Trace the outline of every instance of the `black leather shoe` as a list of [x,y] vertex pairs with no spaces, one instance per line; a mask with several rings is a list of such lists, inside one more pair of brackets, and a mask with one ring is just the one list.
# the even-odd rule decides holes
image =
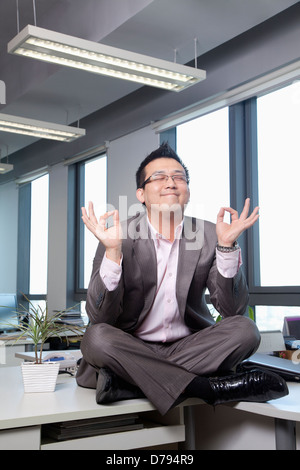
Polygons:
[[117,401],[138,398],[144,398],[145,396],[139,388],[130,384],[119,377],[113,372],[108,368],[100,368],[98,376],[96,392],[96,403],[101,404],[109,403]]
[[215,395],[215,400],[209,404],[215,405],[224,403],[240,401],[253,402],[264,402],[282,397],[289,393],[286,383],[281,377],[274,373],[265,371],[258,369],[254,369],[254,370],[225,377],[209,378],[209,381]]

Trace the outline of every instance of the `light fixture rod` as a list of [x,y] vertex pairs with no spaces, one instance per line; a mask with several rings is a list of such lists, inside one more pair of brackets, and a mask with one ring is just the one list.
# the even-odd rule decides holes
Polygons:
[[36,7],[35,0],[33,0],[33,10],[34,24],[36,27]]
[[18,34],[20,30],[19,27],[20,29],[19,16],[19,2],[20,1],[16,0],[16,5],[17,21],[17,32]]
[[136,53],[63,34],[36,27],[28,24],[8,45],[8,52],[48,62],[104,75],[132,81],[173,91],[180,91],[206,78],[206,71]]

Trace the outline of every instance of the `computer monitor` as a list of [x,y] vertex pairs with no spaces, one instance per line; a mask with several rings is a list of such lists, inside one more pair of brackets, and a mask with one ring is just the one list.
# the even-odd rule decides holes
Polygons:
[[0,332],[6,332],[18,329],[19,322],[17,312],[17,294],[12,294],[0,293]]
[[286,336],[291,336],[295,338],[296,340],[300,340],[300,319],[299,315],[294,317],[284,317],[284,321],[283,334]]

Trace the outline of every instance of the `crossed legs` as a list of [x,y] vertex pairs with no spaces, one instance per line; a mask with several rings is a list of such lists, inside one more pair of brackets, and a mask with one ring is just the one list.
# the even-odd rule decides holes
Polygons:
[[243,360],[255,352],[260,342],[260,336],[255,323],[245,317],[235,316],[229,317],[214,325],[173,343],[155,343],[145,342],[119,329],[107,324],[98,324],[92,325],[87,329],[81,344],[82,353],[85,361],[97,370],[102,367],[108,367],[120,377],[131,384],[137,385],[162,414],[167,412],[196,376],[208,376],[223,373],[233,368]]

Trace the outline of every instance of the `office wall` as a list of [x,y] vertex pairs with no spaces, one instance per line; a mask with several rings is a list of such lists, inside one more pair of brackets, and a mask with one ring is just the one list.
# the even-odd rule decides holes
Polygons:
[[[135,179],[135,174],[142,160],[153,150],[159,146],[159,135],[155,134],[149,126],[115,140],[109,144],[108,153],[108,188],[107,201],[120,211],[123,220],[128,216],[125,212],[125,202],[128,208],[138,203],[135,193],[136,186]],[[119,209],[120,202],[122,204]]]
[[51,168],[49,174],[49,220],[48,243],[48,297],[47,295],[49,312],[51,312],[56,309],[59,310],[66,308],[67,269],[67,222],[68,200],[68,168],[62,164],[58,164]]
[[16,280],[17,258],[17,247],[18,225],[18,190],[16,185],[13,181],[4,185],[0,186],[0,292],[4,293],[5,292],[10,293],[16,292]]

